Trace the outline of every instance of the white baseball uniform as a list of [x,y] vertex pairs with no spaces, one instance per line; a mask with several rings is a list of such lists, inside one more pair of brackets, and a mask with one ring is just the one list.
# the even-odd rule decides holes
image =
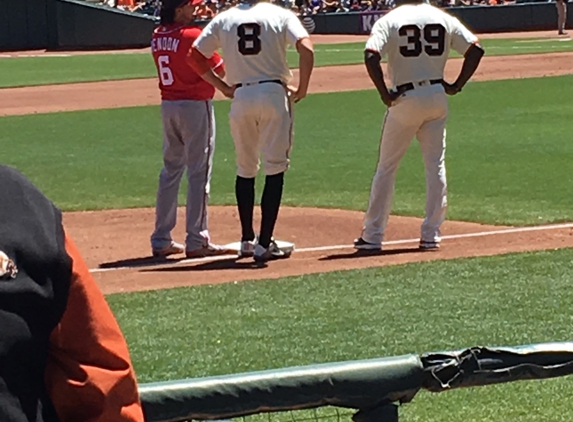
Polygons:
[[372,185],[369,205],[366,213],[362,237],[367,243],[378,243],[382,241],[391,209],[396,174],[399,163],[406,152],[412,139],[416,136],[421,146],[426,173],[426,217],[421,228],[421,241],[438,243],[440,239],[440,227],[446,217],[447,195],[445,160],[445,126],[448,114],[448,104],[442,81],[445,65],[451,48],[462,54],[479,39],[454,17],[437,8],[425,3],[400,5],[377,21],[366,44],[366,49],[388,57],[387,71],[394,88],[403,93],[387,110],[383,126],[379,161]]
[[290,101],[285,87],[292,77],[286,58],[287,45],[295,45],[298,40],[309,36],[307,32],[293,12],[269,3],[263,2],[252,4],[241,4],[217,15],[204,29],[201,35],[194,43],[194,47],[209,59],[217,49],[221,48],[227,67],[227,82],[231,85],[238,85],[232,104],[230,114],[230,126],[235,145],[237,157],[237,175],[246,178],[256,177],[260,165],[259,156],[262,150],[266,175],[278,174],[287,171],[292,140],[292,128],[293,120]]

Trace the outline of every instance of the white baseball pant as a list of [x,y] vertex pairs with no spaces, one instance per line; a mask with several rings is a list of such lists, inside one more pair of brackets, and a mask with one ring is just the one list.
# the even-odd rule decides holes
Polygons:
[[426,84],[406,92],[389,107],[386,114],[382,132],[379,162],[372,184],[369,204],[365,216],[362,238],[369,243],[382,243],[391,209],[397,169],[412,140],[416,136],[420,144],[425,167],[426,179],[426,217],[421,227],[421,240],[428,242],[440,242],[440,227],[445,219],[447,204],[447,193],[445,159],[446,134],[445,127],[448,114],[447,98],[442,86]]
[[233,98],[229,116],[231,133],[235,144],[237,169],[237,175],[246,178],[254,178],[258,173],[260,166],[260,156],[262,152],[264,171],[268,176],[285,172],[289,166],[289,157],[292,146],[292,137],[293,119],[290,101],[285,87],[280,84],[271,82],[238,87]]

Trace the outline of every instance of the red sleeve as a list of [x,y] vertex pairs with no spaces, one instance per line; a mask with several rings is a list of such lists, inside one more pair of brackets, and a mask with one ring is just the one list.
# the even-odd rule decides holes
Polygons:
[[208,72],[211,67],[208,59],[199,52],[196,48],[192,47],[189,52],[187,58],[187,62],[195,72],[199,75],[203,75]]
[[45,380],[48,391],[61,422],[143,422],[144,418],[139,398],[136,380],[125,339],[115,318],[104,297],[71,239],[66,236],[66,251],[73,261],[72,276],[67,307],[59,324],[52,333],[50,339],[50,351]]
[[[204,57],[198,57],[194,54],[192,59],[190,50],[188,57],[188,62],[200,75],[205,73],[207,70],[207,66],[212,69],[217,73],[221,73],[225,69],[223,60],[221,56],[216,52],[215,52],[211,58],[207,59],[205,64]],[[201,33],[201,29],[197,27],[190,27],[183,30],[184,37],[189,43],[190,48],[194,41],[198,38]],[[197,61],[201,62],[199,66],[197,66]]]
[[201,29],[198,27],[193,26],[189,27],[186,27],[183,31],[183,38],[189,40],[190,45],[198,38],[201,33]]
[[225,70],[224,63],[224,62],[221,56],[216,52],[215,52],[211,58],[207,60],[209,65],[216,73],[220,73]]

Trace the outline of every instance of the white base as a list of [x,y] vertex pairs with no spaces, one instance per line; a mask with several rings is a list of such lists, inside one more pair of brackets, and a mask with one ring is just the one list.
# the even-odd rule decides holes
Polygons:
[[[295,249],[295,244],[291,242],[283,241],[279,240],[275,240],[275,241],[277,245],[285,254],[290,255]],[[237,254],[239,253],[241,245],[241,244],[240,240],[239,242],[234,242],[224,245],[225,248],[232,250],[237,252]]]

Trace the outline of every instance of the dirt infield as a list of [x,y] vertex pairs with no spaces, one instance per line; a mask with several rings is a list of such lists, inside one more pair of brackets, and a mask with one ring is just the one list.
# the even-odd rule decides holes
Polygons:
[[[444,240],[440,252],[422,253],[417,248],[421,219],[392,216],[389,226],[384,252],[377,255],[356,255],[351,247],[352,239],[359,234],[362,222],[362,213],[349,211],[299,208],[283,208],[276,229],[276,238],[294,242],[298,248],[289,260],[271,262],[267,267],[256,267],[250,259],[238,260],[232,256],[217,260],[155,260],[149,257],[149,236],[153,227],[154,215],[152,209],[121,210],[94,212],[66,213],[64,218],[67,229],[78,245],[95,277],[105,293],[122,292],[254,279],[271,279],[294,275],[389,265],[409,262],[492,255],[504,253],[567,247],[573,247],[573,225],[566,225],[521,229],[448,221],[443,226]],[[136,80],[7,89],[0,90],[3,100],[0,105],[0,115],[7,115],[158,104],[159,97],[155,79]],[[573,53],[486,57],[473,80],[507,79],[566,74],[572,73]],[[312,92],[371,89],[363,65],[316,68],[311,87]],[[239,228],[235,207],[210,207],[210,227],[214,241],[224,243],[238,240]],[[316,42],[338,42],[361,41],[363,37],[316,37]],[[461,65],[461,60],[450,60],[445,77],[453,80]],[[176,239],[183,240],[184,211],[179,209],[179,226],[174,233]],[[553,37],[553,33],[505,34],[505,37]]]
[[[0,104],[0,116],[80,110],[124,107],[160,104],[160,99],[156,79],[136,79],[130,80],[110,81],[0,89],[3,100]],[[554,76],[573,73],[573,52],[545,54],[485,57],[480,67],[472,79],[476,81],[549,76]],[[363,65],[347,65],[343,66],[319,67],[314,71],[310,89],[311,93],[372,89],[372,85]],[[446,80],[452,81],[456,78],[462,63],[462,59],[450,59],[447,65],[445,74]],[[295,82],[299,75],[295,70],[294,75]],[[223,99],[220,94],[216,99]]]
[[[444,238],[440,252],[420,252],[417,247],[421,219],[391,216],[383,253],[375,255],[355,253],[351,246],[353,238],[360,233],[363,213],[351,211],[284,207],[281,212],[276,232],[277,238],[295,243],[297,249],[289,259],[271,262],[267,267],[257,267],[252,260],[228,256],[221,259],[178,259],[158,260],[150,257],[149,238],[154,219],[154,211],[150,209],[120,210],[97,212],[65,213],[65,222],[67,229],[84,255],[93,274],[105,293],[123,292],[258,279],[269,279],[313,273],[399,264],[411,262],[448,259],[475,256],[486,256],[504,253],[567,247],[573,247],[573,224],[535,228],[512,228],[448,221],[443,226]],[[224,243],[237,241],[240,234],[238,218],[234,207],[210,207],[210,226],[213,240]],[[178,239],[184,239],[181,223],[173,234]],[[179,209],[178,220],[184,221],[184,209]]]
[[[141,79],[68,84],[0,89],[3,100],[0,104],[0,116],[80,110],[124,107],[160,104],[160,99],[156,79]],[[563,53],[505,56],[486,56],[472,80],[493,80],[534,77],[554,76],[572,73],[573,52]],[[315,69],[310,88],[311,93],[372,89],[372,85],[363,65],[347,65],[343,66],[320,67]],[[482,34],[481,38],[560,38],[550,31],[504,34]],[[359,35],[313,35],[315,43],[335,43],[364,41],[367,37]],[[458,73],[462,63],[462,59],[453,59],[448,62],[445,74],[446,80],[454,80]],[[51,54],[95,54],[99,52],[57,52],[33,51],[8,54],[12,56],[23,56]],[[113,52],[119,54],[146,51],[147,49],[141,50],[123,50]],[[294,75],[295,82],[299,76],[295,70]],[[216,99],[224,99],[219,94]]]

